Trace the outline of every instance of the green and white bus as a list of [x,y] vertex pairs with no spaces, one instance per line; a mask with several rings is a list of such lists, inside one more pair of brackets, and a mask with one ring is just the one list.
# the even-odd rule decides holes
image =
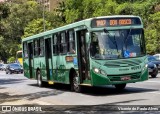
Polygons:
[[70,84],[72,90],[76,92],[80,92],[83,86],[91,86],[114,85],[118,89],[124,89],[127,83],[133,83],[148,80],[148,73],[146,53],[144,34],[143,26],[141,18],[139,16],[125,15],[117,15],[113,16],[106,16],[98,17],[87,19],[64,26],[35,35],[22,39],[23,47],[23,58],[24,76],[31,79],[36,79],[39,86],[42,86],[46,83],[52,84],[57,83]]

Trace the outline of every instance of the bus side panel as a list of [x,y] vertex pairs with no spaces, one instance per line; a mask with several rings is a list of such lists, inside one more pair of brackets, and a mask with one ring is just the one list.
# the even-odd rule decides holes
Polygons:
[[62,55],[59,55],[57,58],[57,69],[58,67],[57,74],[57,81],[63,83],[65,82],[65,72],[66,68],[64,58],[66,57]]
[[37,78],[36,75],[37,68],[40,68],[40,64],[39,61],[40,63],[39,58],[34,58],[33,65],[34,63],[33,74],[34,74],[33,77],[35,80]]
[[66,66],[65,79],[65,83],[70,84],[69,75],[71,68],[74,68],[75,70],[79,68],[78,67],[77,64],[75,67],[73,61],[67,62],[66,60],[65,66]]
[[29,67],[29,62],[28,58],[24,58],[23,63],[24,75],[25,77],[30,78]]
[[39,58],[41,69],[40,67],[41,72],[42,80],[47,81],[47,75],[46,66],[45,57],[40,57],[42,58]]
[[57,63],[56,65],[57,61],[56,63],[57,57],[58,56],[52,56],[52,66],[53,70],[52,68],[53,76],[53,80],[56,81],[57,81]]
[[65,56],[53,56],[52,62],[53,64],[53,80],[57,82],[62,83],[69,84],[70,83],[69,78],[69,73],[71,68],[74,68],[73,61],[71,62],[66,62],[65,57],[67,56],[63,55]]
[[52,82],[53,80],[53,76],[52,65],[52,61],[53,60],[49,59],[49,76],[50,76],[49,78]]

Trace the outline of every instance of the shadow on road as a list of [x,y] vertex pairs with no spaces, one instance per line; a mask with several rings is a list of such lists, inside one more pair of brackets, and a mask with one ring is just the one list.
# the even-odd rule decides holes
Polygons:
[[115,95],[126,94],[141,93],[148,92],[157,91],[157,89],[149,89],[143,88],[131,87],[127,87],[123,90],[119,91],[114,88],[115,87],[109,86],[107,87],[88,87],[84,88],[84,90],[83,94],[91,95],[96,96],[107,96],[105,95],[110,96]]
[[53,85],[46,84],[44,87],[40,87],[36,84],[28,84],[29,86],[33,86],[39,88],[45,88],[58,90],[62,91],[66,91],[67,92],[68,91],[69,93],[70,89],[70,85],[66,84],[59,84],[57,83]]
[[0,87],[0,89],[5,89],[7,87]]
[[160,79],[160,77],[156,77],[154,78],[150,76],[149,75],[149,79]]
[[0,79],[0,85],[12,84],[19,83],[23,83],[23,80],[26,80],[24,79]]
[[64,93],[61,91],[51,90],[53,91],[45,91],[33,93],[21,95],[11,95],[8,93],[0,93],[0,104],[6,102],[16,101],[19,100],[24,99],[29,100],[33,100],[43,97],[53,96]]
[[[89,87],[85,86],[81,88],[83,89],[82,94],[83,94],[95,96],[108,96],[113,95],[126,94],[141,93],[145,92],[149,92],[158,91],[157,89],[151,89],[136,87],[127,87],[123,90],[121,91],[117,91],[114,86],[110,86],[94,87]],[[71,92],[70,90],[70,86],[65,84],[56,84],[54,85],[48,85],[44,87],[46,88],[53,89],[59,91],[67,92]],[[29,84],[30,86],[34,86],[39,88],[41,88],[37,86],[37,84]]]

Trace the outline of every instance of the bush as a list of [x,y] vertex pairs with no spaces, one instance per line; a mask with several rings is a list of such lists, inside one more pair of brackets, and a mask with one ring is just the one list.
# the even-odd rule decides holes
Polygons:
[[8,59],[8,63],[12,63],[15,62],[16,58],[15,57],[11,57]]

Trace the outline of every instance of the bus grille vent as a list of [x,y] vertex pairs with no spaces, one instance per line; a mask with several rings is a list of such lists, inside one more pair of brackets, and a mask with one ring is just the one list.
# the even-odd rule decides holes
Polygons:
[[104,64],[106,66],[109,68],[123,67],[126,67],[138,65],[141,63],[142,63],[142,61],[135,59],[137,60],[124,60],[120,61],[114,60],[116,61],[109,61]]

